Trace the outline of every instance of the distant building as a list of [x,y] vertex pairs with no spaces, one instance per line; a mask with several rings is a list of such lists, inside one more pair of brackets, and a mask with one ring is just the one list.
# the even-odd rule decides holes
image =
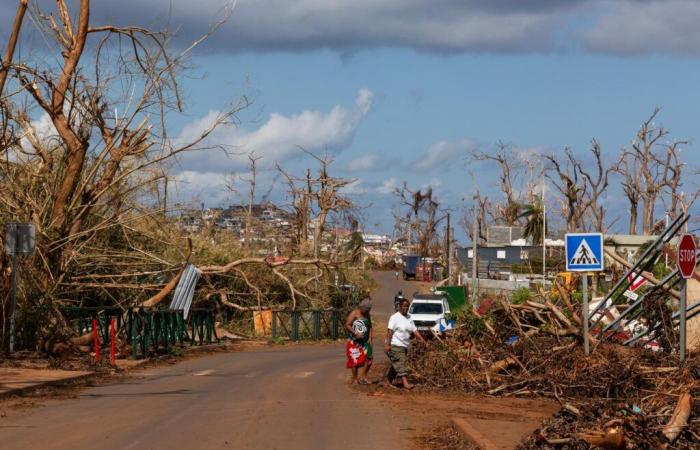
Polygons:
[[627,260],[630,261],[634,260],[642,247],[650,244],[658,238],[658,236],[650,235],[635,235],[613,234],[604,236],[604,247],[606,250],[613,251]]
[[524,228],[516,226],[491,226],[487,228],[487,241],[486,246],[490,247],[494,247],[511,245],[512,242],[517,240],[524,239]]
[[365,246],[380,247],[390,247],[392,242],[390,237],[386,235],[374,234],[362,233],[362,238]]
[[[531,263],[531,259],[537,259],[541,265],[543,246],[521,245],[505,245],[501,246],[477,246],[477,278],[504,279],[509,279],[514,266],[526,266]],[[460,264],[466,272],[471,273],[473,254],[473,248],[456,248],[456,255]],[[560,259],[563,254],[563,242],[547,240],[545,250],[547,259]],[[532,268],[539,271],[540,267]]]

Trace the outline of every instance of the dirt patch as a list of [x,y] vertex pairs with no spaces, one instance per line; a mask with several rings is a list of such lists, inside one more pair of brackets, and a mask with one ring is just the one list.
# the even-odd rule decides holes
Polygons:
[[480,450],[476,446],[465,440],[461,434],[453,426],[447,425],[441,425],[426,432],[417,437],[415,445],[417,450],[441,450],[445,449],[458,450]]
[[[372,369],[375,383],[369,386],[354,386],[357,390],[373,397],[377,397],[396,411],[402,411],[415,417],[417,423],[424,424],[420,428],[422,433],[419,439],[419,448],[475,448],[469,447],[438,446],[439,442],[455,440],[454,433],[450,432],[446,437],[440,433],[450,427],[451,419],[456,416],[466,420],[501,448],[514,448],[541,426],[544,421],[552,417],[560,408],[558,403],[545,399],[527,399],[472,395],[456,392],[446,392],[418,383],[415,389],[408,391],[400,388],[386,387],[379,384],[379,377],[385,373],[389,363],[379,363]],[[468,442],[461,438],[457,442]]]

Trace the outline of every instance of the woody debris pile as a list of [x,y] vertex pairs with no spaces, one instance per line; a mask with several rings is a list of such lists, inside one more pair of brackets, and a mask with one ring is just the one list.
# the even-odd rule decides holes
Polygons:
[[453,334],[433,340],[426,346],[415,346],[412,360],[416,374],[428,386],[498,396],[541,396],[556,399],[562,407],[559,413],[521,444],[521,448],[549,448],[582,449],[599,447],[609,449],[640,448],[698,448],[700,444],[700,404],[692,401],[699,395],[700,356],[692,353],[681,366],[677,355],[641,348],[632,348],[593,339],[590,355],[586,356],[581,344],[580,317],[568,297],[563,298],[555,305],[547,294],[514,305],[503,298],[489,299],[492,308],[483,316],[469,312],[458,320],[462,323]]

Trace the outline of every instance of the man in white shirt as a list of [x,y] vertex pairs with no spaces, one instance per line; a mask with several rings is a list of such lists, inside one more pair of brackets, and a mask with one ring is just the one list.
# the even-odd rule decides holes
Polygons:
[[398,376],[401,380],[404,388],[409,389],[414,387],[407,381],[408,369],[406,362],[408,346],[412,335],[425,344],[425,340],[417,330],[414,324],[408,317],[409,302],[406,298],[402,299],[398,311],[389,318],[387,335],[384,344],[384,350],[391,361],[392,365],[387,374],[387,378],[390,386],[394,381]]

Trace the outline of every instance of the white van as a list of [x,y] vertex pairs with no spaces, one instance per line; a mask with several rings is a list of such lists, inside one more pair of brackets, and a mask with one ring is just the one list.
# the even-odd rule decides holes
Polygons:
[[446,295],[441,293],[433,293],[429,294],[415,293],[409,308],[409,317],[419,331],[429,331],[442,332],[452,328],[453,324],[450,318],[450,307]]

